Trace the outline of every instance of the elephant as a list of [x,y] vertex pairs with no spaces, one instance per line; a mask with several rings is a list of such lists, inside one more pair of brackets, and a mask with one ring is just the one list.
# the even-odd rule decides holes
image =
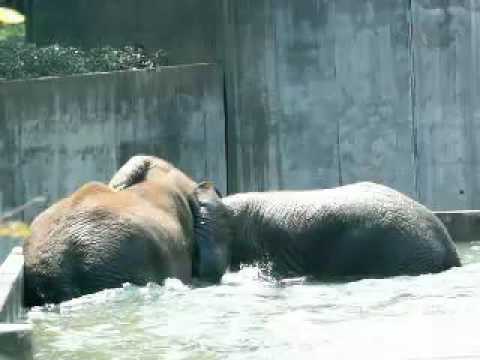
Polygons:
[[238,269],[241,264],[259,263],[269,270],[270,274],[277,278],[304,276],[320,280],[353,279],[434,273],[461,265],[456,248],[445,226],[429,209],[405,195],[389,187],[370,182],[362,182],[328,189],[300,191],[282,191],[242,193],[228,196],[222,199],[220,206],[218,200],[210,201],[210,207],[214,208],[226,206],[228,218],[226,223],[229,228],[231,254],[230,269]]
[[119,286],[126,282],[141,285],[151,281],[160,283],[167,277],[174,277],[188,283],[194,278],[217,284],[227,269],[238,270],[242,264],[258,264],[276,278],[307,276],[315,279],[383,277],[435,273],[461,265],[454,243],[443,224],[429,209],[396,190],[374,183],[360,183],[322,190],[257,192],[230,195],[222,198],[211,182],[196,183],[185,174],[166,161],[152,156],[134,156],[113,177],[108,186],[101,183],[89,183],[40,214],[32,223],[32,234],[25,244],[25,305],[29,306],[60,302],[81,295]]
[[60,302],[108,288],[120,287],[124,283],[143,285],[149,282],[161,283],[166,278],[177,278],[188,284],[194,278],[210,282],[218,282],[228,265],[229,236],[221,233],[221,206],[216,209],[219,216],[215,223],[215,233],[219,242],[215,243],[210,237],[213,233],[207,210],[200,203],[218,197],[213,184],[206,182],[198,184],[181,171],[166,161],[152,156],[134,156],[115,174],[108,185],[97,182],[87,183],[72,194],[54,204],[34,219],[31,226],[32,234],[24,243],[24,302],[27,307]]
[[[275,277],[308,276],[315,279],[386,277],[401,275],[415,275],[440,272],[461,265],[455,245],[443,223],[427,208],[409,197],[389,187],[371,182],[362,182],[328,189],[299,191],[281,191],[242,193],[219,198],[212,188],[197,197],[209,235],[198,239],[197,244],[199,251],[199,268],[206,267],[210,264],[227,262],[231,270],[238,270],[242,264],[259,264]],[[142,173],[143,166],[137,164],[137,168],[129,170],[134,174]],[[221,243],[222,252],[211,251]]]

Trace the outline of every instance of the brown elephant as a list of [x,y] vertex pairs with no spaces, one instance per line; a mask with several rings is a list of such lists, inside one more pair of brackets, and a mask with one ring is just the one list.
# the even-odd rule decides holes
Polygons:
[[[217,196],[211,183],[197,184],[182,172],[166,161],[151,156],[137,156],[130,159],[113,177],[109,186],[96,182],[87,184],[41,213],[32,223],[32,234],[24,244],[25,264],[25,305],[30,306],[59,302],[107,288],[119,287],[126,282],[141,285],[151,282],[161,283],[167,277],[177,278],[186,283],[191,282],[192,277],[215,282],[221,278],[228,264],[228,243],[216,242],[218,238],[228,240],[229,236],[220,236],[211,240],[211,222],[198,200]],[[214,221],[218,232],[221,217],[218,211],[219,219]],[[197,238],[200,244],[206,244],[207,250],[197,247]],[[208,251],[208,256],[201,258]]]

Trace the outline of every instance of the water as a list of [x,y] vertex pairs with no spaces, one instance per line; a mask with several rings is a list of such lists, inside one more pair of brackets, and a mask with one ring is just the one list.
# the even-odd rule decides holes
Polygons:
[[465,266],[439,274],[378,280],[365,280],[341,284],[309,284],[300,278],[279,283],[260,277],[256,268],[245,268],[238,273],[224,275],[222,285],[192,289],[175,280],[168,280],[165,286],[152,285],[142,288],[126,285],[121,289],[112,289],[70,301],[55,307],[34,309],[29,315],[34,324],[35,359],[203,359],[397,359],[480,359],[480,243],[460,245],[460,250]]

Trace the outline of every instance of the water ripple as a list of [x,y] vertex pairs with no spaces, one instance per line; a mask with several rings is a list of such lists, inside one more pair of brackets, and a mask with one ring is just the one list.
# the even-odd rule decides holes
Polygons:
[[221,285],[210,287],[190,287],[170,278],[163,287],[152,283],[142,289],[126,283],[122,289],[110,289],[57,305],[33,309],[29,315],[34,325],[35,359],[42,359],[243,359],[284,359],[320,357],[326,359],[410,359],[414,360],[441,359],[480,359],[480,342],[476,331],[480,317],[480,244],[475,243],[460,248],[466,266],[438,274],[431,274],[415,277],[399,277],[388,279],[369,279],[346,283],[310,283],[305,278],[289,279],[279,282],[263,277],[255,267],[246,267],[237,273],[225,274]]

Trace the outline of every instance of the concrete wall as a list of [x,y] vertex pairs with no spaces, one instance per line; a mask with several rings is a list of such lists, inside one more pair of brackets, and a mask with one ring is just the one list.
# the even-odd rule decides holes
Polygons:
[[[196,66],[168,67],[158,72],[129,72],[1,83],[0,90],[0,149],[0,188],[5,208],[19,205],[40,194],[48,194],[50,202],[68,194],[85,182],[93,180],[107,181],[121,164],[134,154],[141,153],[154,154],[169,160],[198,180],[209,179],[214,181],[222,192],[226,190],[225,131],[225,120],[221,72],[214,65],[194,65]],[[27,220],[35,215],[39,209],[26,210]]]
[[254,189],[319,187],[364,180],[371,180],[387,184],[411,195],[435,209],[466,209],[479,207],[480,165],[477,135],[480,129],[479,94],[480,5],[471,0],[360,0],[243,0],[225,0],[223,11],[225,34],[225,62],[228,102],[229,185],[232,192]]
[[456,208],[460,209],[479,208],[480,165],[478,136],[480,128],[480,95],[479,91],[480,77],[480,2],[467,0],[448,0],[444,1],[416,0],[413,7],[414,37],[413,57],[414,63],[415,87],[414,107],[417,130],[419,199],[435,208]]
[[225,60],[228,102],[229,185],[233,191],[280,188],[311,188],[328,186],[368,179],[389,184],[409,194],[415,194],[412,117],[410,91],[410,45],[407,1],[385,0],[364,1],[280,0],[226,0],[224,6],[226,43]]
[[456,243],[465,242],[480,241],[480,210],[458,210],[456,211],[439,211],[435,212],[436,216],[444,223],[453,239]]
[[[53,38],[60,41],[90,45],[101,43],[119,44],[121,39],[162,47],[170,52],[172,63],[185,63],[196,59],[217,61],[224,67],[228,118],[228,168],[230,192],[284,188],[305,188],[322,187],[362,180],[372,180],[390,185],[417,198],[435,209],[476,208],[480,207],[480,172],[476,134],[479,128],[479,48],[480,30],[479,5],[473,0],[314,0],[165,0],[161,2],[142,0],[99,1],[90,7],[92,0],[34,0],[32,36],[41,43]],[[95,11],[95,25],[85,19]]]

